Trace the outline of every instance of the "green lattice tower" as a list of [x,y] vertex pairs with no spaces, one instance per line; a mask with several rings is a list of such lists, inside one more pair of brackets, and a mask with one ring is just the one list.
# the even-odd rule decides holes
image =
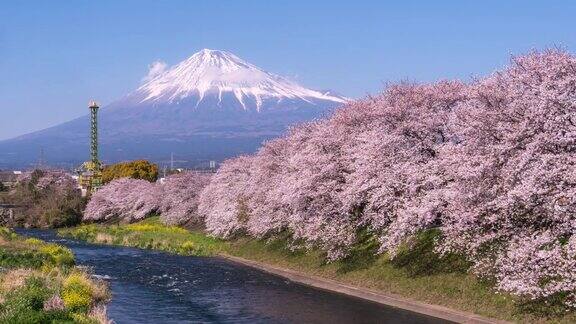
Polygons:
[[91,160],[91,164],[89,168],[92,173],[91,182],[91,191],[95,191],[99,189],[102,185],[101,178],[101,164],[98,158],[98,122],[97,115],[99,107],[95,101],[91,101],[89,107],[91,114],[91,137],[90,146]]
[[99,165],[98,154],[98,126],[97,113],[99,108],[98,104],[93,100],[90,104],[89,108],[91,112],[91,147],[90,145],[91,151],[91,160],[95,165]]

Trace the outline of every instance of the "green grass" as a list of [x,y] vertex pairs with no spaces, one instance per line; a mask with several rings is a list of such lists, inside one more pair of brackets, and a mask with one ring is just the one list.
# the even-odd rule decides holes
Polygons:
[[79,226],[80,227],[59,230],[59,234],[65,236],[97,243],[127,246],[165,251],[167,252],[185,255],[204,256],[212,256],[217,255],[226,251],[228,244],[224,241],[210,237],[198,232],[192,232],[182,228],[174,226],[165,226],[161,224],[158,217],[152,217],[137,223],[126,225],[120,225],[100,226],[92,224]]
[[59,267],[68,269],[74,266],[74,257],[72,251],[65,247],[55,244],[46,243],[40,240],[34,238],[24,239],[3,228],[0,232],[0,267],[9,269],[14,268],[27,268],[38,269],[42,267]]
[[576,317],[573,312],[563,316],[549,317],[544,313],[534,314],[509,295],[496,293],[491,287],[490,283],[484,282],[467,272],[469,265],[463,258],[457,255],[451,255],[441,258],[432,251],[432,244],[436,233],[432,231],[421,234],[416,243],[409,249],[404,247],[393,261],[386,255],[374,255],[376,244],[370,236],[364,235],[347,259],[327,264],[324,253],[316,250],[290,250],[288,236],[271,240],[259,240],[243,236],[227,242],[209,237],[203,233],[162,225],[157,216],[141,222],[130,225],[114,225],[110,226],[88,225],[58,231],[62,235],[99,243],[121,245],[160,250],[179,254],[200,256],[231,255],[352,285],[398,295],[420,301],[478,314],[488,317],[521,322],[549,322],[567,323],[576,322]]
[[[26,239],[17,235],[9,230],[0,227],[0,323],[98,323],[98,319],[89,314],[92,307],[104,302],[110,297],[107,286],[104,282],[93,280],[84,270],[74,267],[74,257],[72,252],[64,246],[48,243],[32,238]],[[75,295],[84,301],[83,307],[68,307],[66,292],[76,292],[75,287],[69,288],[67,284],[71,278],[82,278],[83,288],[89,287],[88,294],[86,288]],[[49,300],[57,302],[50,304],[57,307],[44,307]]]

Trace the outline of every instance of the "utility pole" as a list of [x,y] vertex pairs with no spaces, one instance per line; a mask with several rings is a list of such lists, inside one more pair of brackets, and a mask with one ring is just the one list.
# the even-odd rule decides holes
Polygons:
[[41,146],[40,151],[39,158],[37,163],[37,167],[35,167],[39,170],[42,170],[44,167],[44,148],[42,147]]
[[170,169],[171,173],[174,169],[174,155],[172,151],[171,156]]

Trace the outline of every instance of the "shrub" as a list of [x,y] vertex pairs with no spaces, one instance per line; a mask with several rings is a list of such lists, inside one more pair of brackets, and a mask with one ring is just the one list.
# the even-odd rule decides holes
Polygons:
[[40,249],[40,251],[48,256],[50,260],[54,265],[61,266],[70,266],[74,265],[74,256],[71,250],[63,246],[55,244],[44,244]]
[[113,180],[123,178],[142,179],[151,182],[156,182],[158,175],[158,166],[149,162],[145,160],[135,160],[137,161],[124,162],[111,165],[104,168],[102,176],[102,180],[104,184],[111,182]]
[[194,254],[194,253],[197,249],[193,241],[186,241],[182,243],[180,247],[180,251],[178,252],[185,254]]
[[28,238],[24,240],[25,243],[33,245],[43,245],[45,244],[44,241],[41,240],[36,238]]
[[74,312],[87,312],[92,303],[93,295],[93,290],[91,282],[85,275],[78,273],[72,273],[65,279],[61,293],[61,297],[66,307]]

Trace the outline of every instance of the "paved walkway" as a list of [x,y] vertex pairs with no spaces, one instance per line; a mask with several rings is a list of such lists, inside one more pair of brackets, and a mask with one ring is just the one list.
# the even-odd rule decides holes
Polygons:
[[262,270],[269,273],[284,277],[292,281],[321,289],[372,301],[386,305],[403,309],[459,323],[510,323],[503,321],[487,318],[471,313],[454,310],[446,307],[424,303],[399,296],[347,285],[332,280],[304,274],[292,270],[280,268],[254,261],[232,256],[225,256],[223,257],[235,262]]

